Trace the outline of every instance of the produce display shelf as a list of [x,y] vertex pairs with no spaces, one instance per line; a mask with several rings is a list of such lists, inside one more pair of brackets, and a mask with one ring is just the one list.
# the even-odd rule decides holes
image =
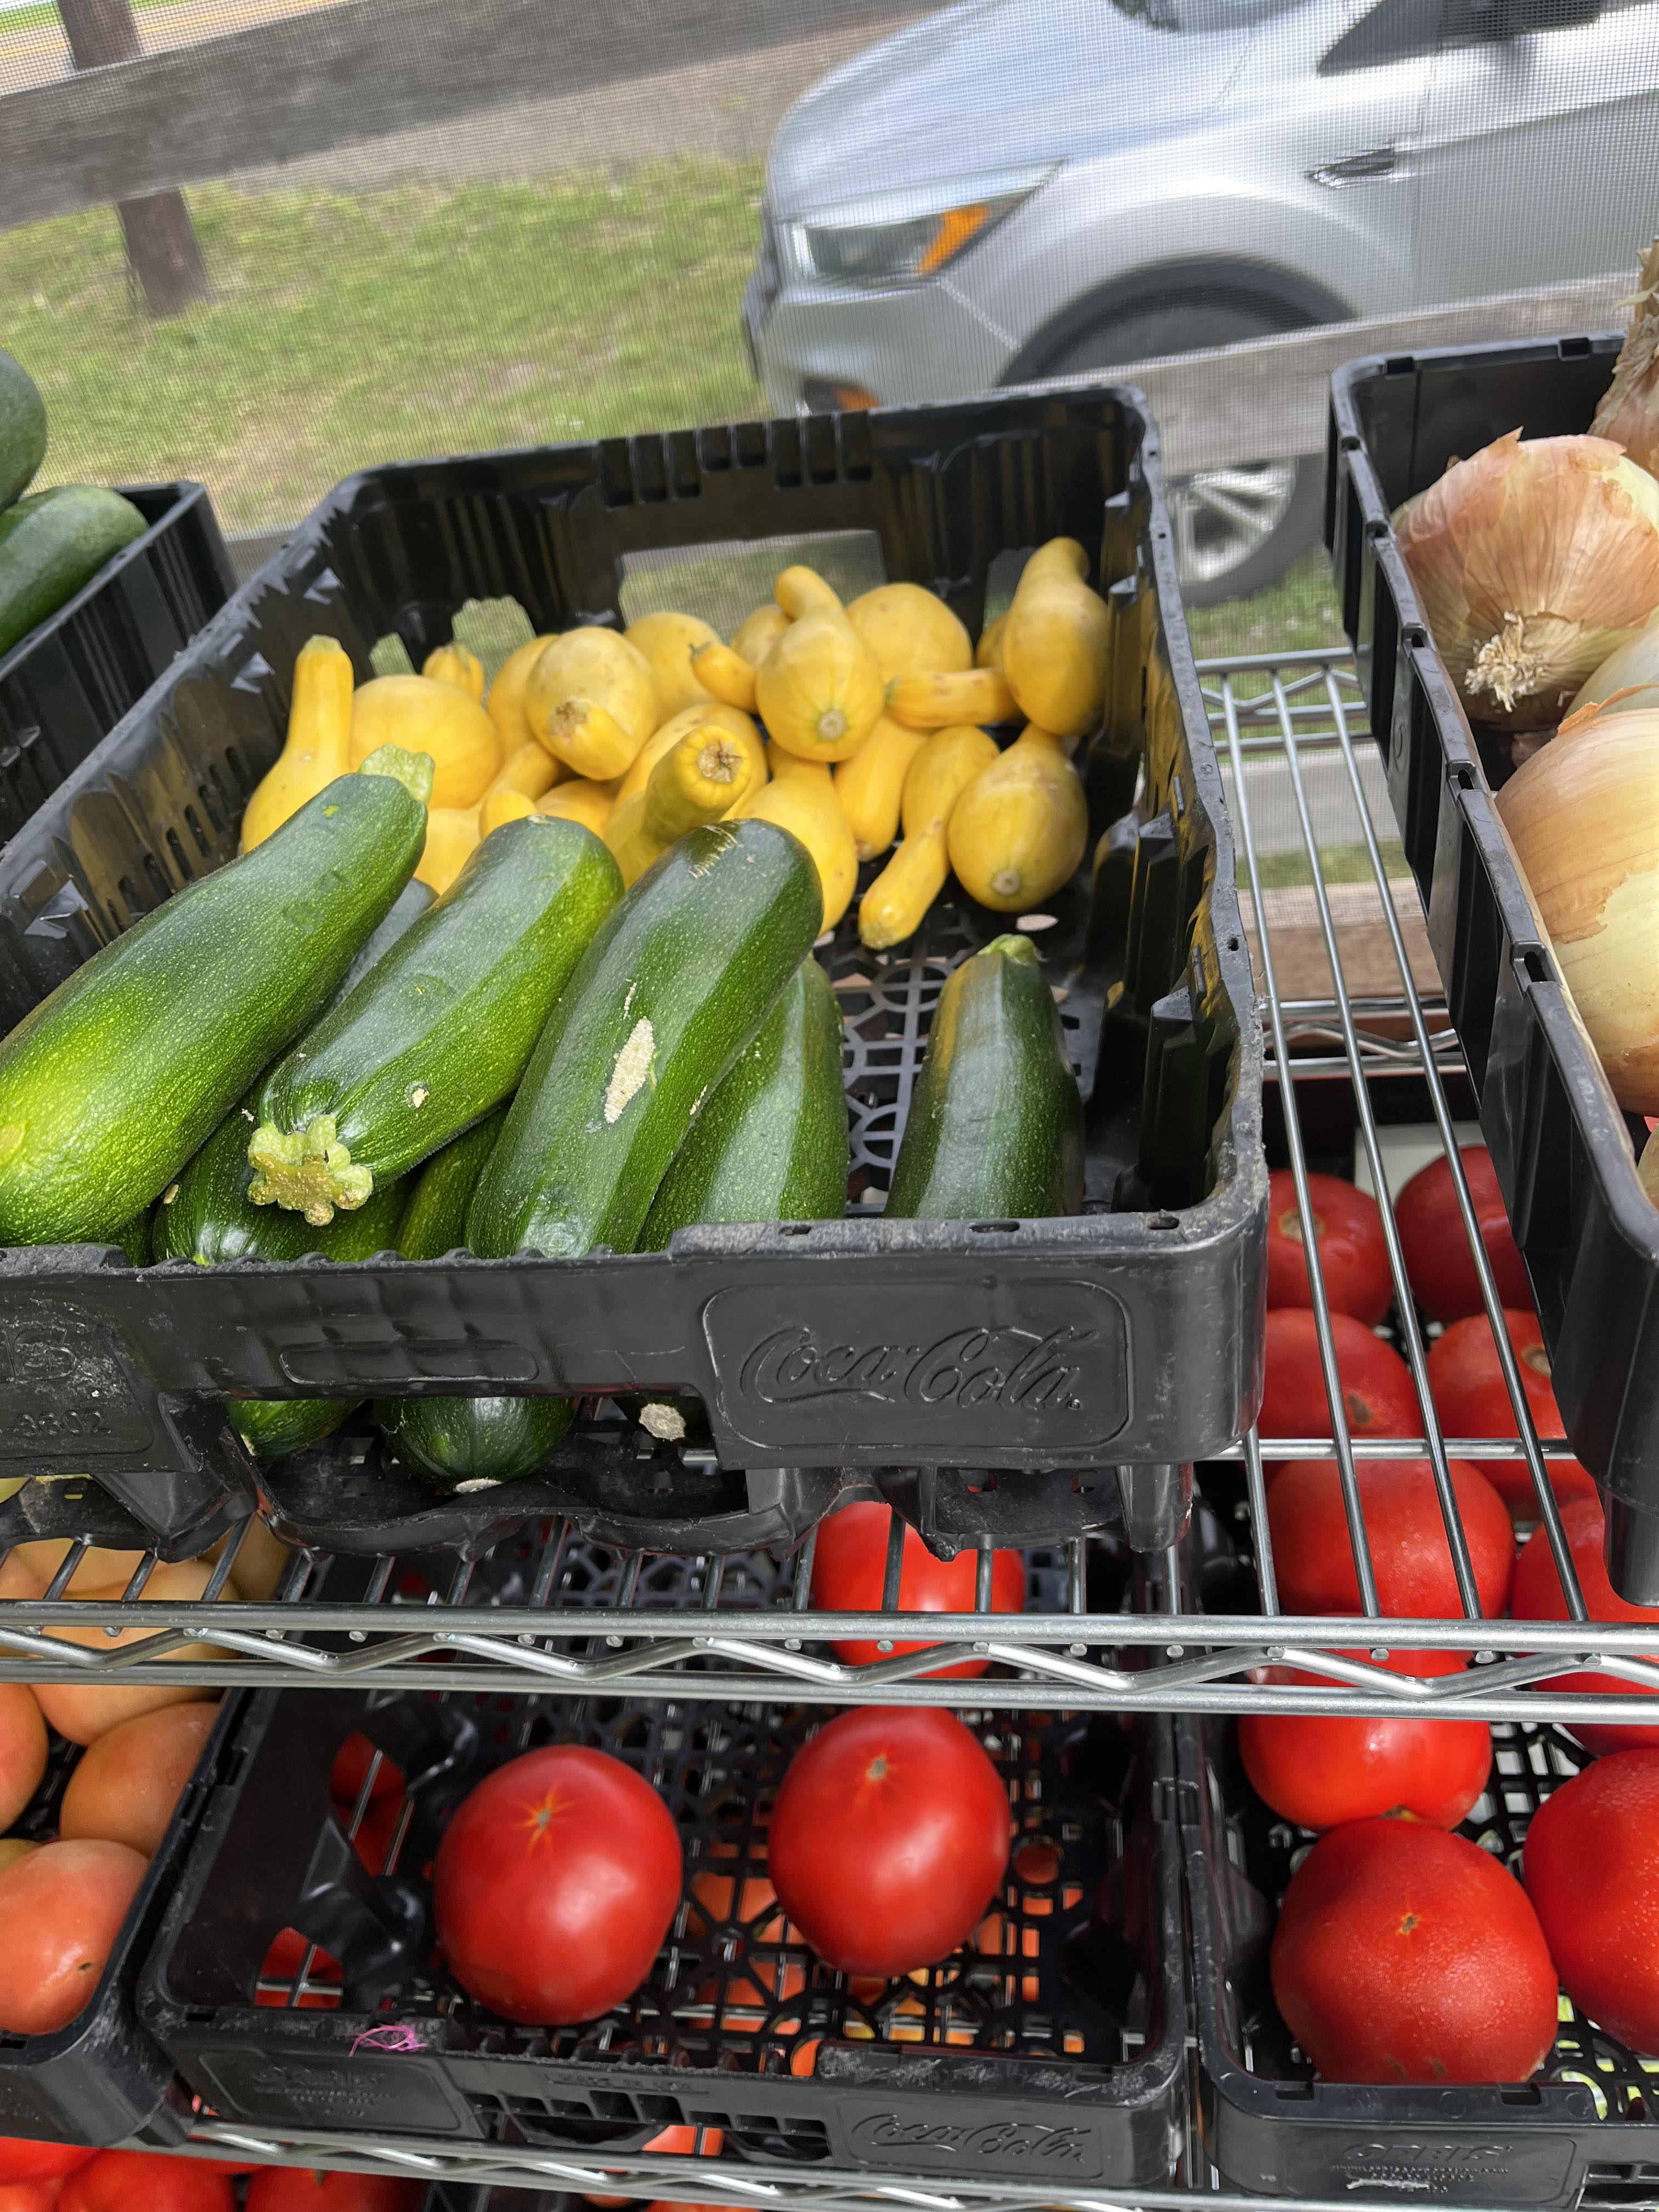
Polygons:
[[[1444,1438],[1427,1404],[1420,1443],[1350,1438],[1338,1403],[1334,1439],[1245,1438],[1213,1464],[1242,1493],[1255,1588],[1216,1610],[1118,1610],[1121,1563],[1108,1543],[1077,1537],[1051,1611],[989,1617],[989,1560],[979,1577],[980,1613],[921,1617],[896,1611],[898,1553],[890,1556],[886,1605],[874,1615],[815,1616],[810,1603],[811,1539],[762,1602],[741,1555],[702,1557],[702,1619],[654,1606],[652,1559],[623,1555],[615,1604],[574,1611],[563,1576],[574,1532],[562,1522],[545,1528],[527,1604],[485,1604],[465,1557],[447,1562],[438,1595],[402,1597],[397,1562],[302,1555],[280,1596],[264,1603],[213,1604],[229,1565],[202,1603],[137,1602],[155,1563],[142,1565],[118,1604],[64,1600],[72,1554],[46,1599],[0,1603],[0,1679],[159,1679],[269,1686],[412,1680],[431,1689],[520,1686],[720,1698],[767,1694],[838,1704],[861,1700],[1011,1708],[1386,1712],[1407,1707],[1504,1719],[1659,1719],[1659,1640],[1643,1625],[1589,1626],[1543,1469],[1566,1445],[1534,1434],[1511,1360],[1518,1437]],[[1468,1108],[1457,1046],[1425,963],[1414,890],[1389,871],[1387,813],[1352,664],[1331,651],[1200,664],[1200,683],[1225,769],[1256,951],[1270,1094],[1304,1211],[1308,1157],[1329,1157],[1333,1121],[1350,1132],[1376,1186],[1402,1121],[1450,1149]],[[1331,1456],[1351,1497],[1360,1461],[1402,1456],[1525,1462],[1577,1618],[1553,1623],[1482,1620],[1473,1600],[1455,1621],[1385,1620],[1372,1606],[1353,1620],[1284,1615],[1261,1506],[1263,1459]],[[0,1537],[76,1533],[74,1486],[34,1484],[0,1507]],[[1462,1649],[1477,1659],[1466,1674],[1426,1680],[1397,1674],[1352,1654],[1407,1647]],[[53,1642],[46,1629],[89,1621],[155,1632],[143,1641],[101,1652]],[[1641,1686],[1615,1701],[1544,1685],[1590,1662]],[[830,1635],[922,1644],[858,1667],[836,1658]],[[975,1683],[925,1679],[964,1644],[994,1665]],[[1425,1331],[1408,1317],[1400,1345],[1420,1371]],[[1275,1663],[1316,1678],[1297,1685],[1251,1679]],[[109,1504],[88,1485],[81,1492],[89,1529]],[[165,1656],[210,1641],[228,1656]],[[1444,1483],[1455,1554],[1467,1550]]]

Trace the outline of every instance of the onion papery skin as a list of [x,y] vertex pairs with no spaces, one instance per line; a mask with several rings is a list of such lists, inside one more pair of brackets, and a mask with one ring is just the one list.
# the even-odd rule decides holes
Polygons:
[[1501,729],[1533,731],[1556,724],[1577,690],[1659,608],[1659,484],[1609,441],[1581,435],[1523,441],[1517,430],[1461,462],[1397,513],[1395,530],[1441,654],[1472,717]]
[[1602,714],[1564,732],[1519,769],[1498,794],[1498,807],[1549,935],[1558,967],[1599,1055],[1616,1100],[1628,1112],[1659,1114],[1659,711]]

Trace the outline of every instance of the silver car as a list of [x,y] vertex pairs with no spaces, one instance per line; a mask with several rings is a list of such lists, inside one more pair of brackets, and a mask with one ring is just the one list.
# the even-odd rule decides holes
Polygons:
[[[1396,313],[1628,266],[1659,225],[1659,0],[1597,7],[1596,0],[966,0],[877,45],[816,85],[784,118],[768,160],[760,253],[744,307],[757,373],[777,410],[942,398],[1006,383],[1223,344],[1307,325]],[[1322,464],[1316,458],[1209,471],[1173,487],[1172,506],[1188,596],[1211,601],[1268,583],[1316,537]]]

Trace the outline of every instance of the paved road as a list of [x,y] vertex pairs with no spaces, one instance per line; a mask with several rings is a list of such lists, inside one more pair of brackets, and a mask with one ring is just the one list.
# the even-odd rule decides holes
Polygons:
[[[689,64],[594,93],[534,100],[436,127],[403,132],[277,167],[246,171],[233,180],[250,190],[307,185],[361,190],[398,182],[537,175],[592,163],[693,154],[743,157],[763,153],[784,112],[819,76],[921,12],[899,4],[890,22],[799,40],[714,64]],[[180,4],[143,9],[137,17],[148,51],[191,43],[293,13],[328,0],[180,0]],[[62,32],[36,27],[7,34],[0,15],[0,94],[62,76],[69,64]],[[556,82],[556,58],[548,76]]]

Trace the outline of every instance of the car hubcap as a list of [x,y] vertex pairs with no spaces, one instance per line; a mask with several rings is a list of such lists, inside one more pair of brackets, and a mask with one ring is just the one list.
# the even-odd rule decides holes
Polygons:
[[1198,472],[1170,486],[1168,502],[1180,580],[1188,586],[1212,584],[1240,567],[1263,547],[1285,519],[1296,489],[1297,463],[1285,461],[1239,465]]

